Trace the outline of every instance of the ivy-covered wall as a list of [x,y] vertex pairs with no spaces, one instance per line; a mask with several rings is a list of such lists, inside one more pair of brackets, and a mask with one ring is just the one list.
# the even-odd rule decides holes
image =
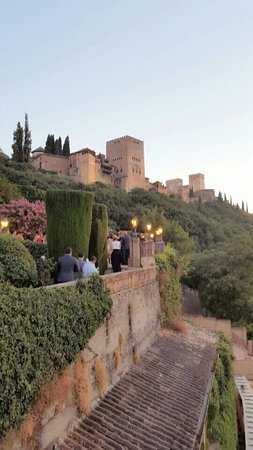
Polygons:
[[176,251],[172,247],[167,245],[164,253],[155,256],[156,263],[158,267],[159,286],[161,299],[162,303],[162,308],[161,317],[162,325],[172,327],[178,323],[178,325],[182,314],[181,289],[179,277],[179,263]]
[[225,336],[224,334],[220,334],[218,345],[218,355],[212,389],[209,405],[207,421],[208,439],[210,443],[219,443],[219,450],[236,450],[237,442],[237,428],[236,405],[236,389],[233,376],[232,363],[233,357],[231,344]]
[[29,411],[33,403],[38,396],[41,386],[51,379],[57,373],[74,360],[103,321],[112,306],[112,301],[100,277],[94,276],[86,280],[80,280],[77,285],[61,289],[54,288],[48,289],[16,288],[8,284],[0,284],[0,358],[1,364],[0,387],[0,438],[13,428],[18,427]]

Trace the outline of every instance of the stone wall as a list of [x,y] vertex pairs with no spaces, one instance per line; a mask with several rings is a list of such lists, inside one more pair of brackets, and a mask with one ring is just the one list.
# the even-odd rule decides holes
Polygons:
[[156,267],[149,267],[145,269],[131,270],[117,274],[110,274],[103,277],[107,286],[111,293],[113,301],[112,313],[94,335],[76,360],[51,382],[42,388],[40,397],[19,431],[10,433],[1,450],[22,450],[51,449],[55,440],[64,436],[70,423],[93,408],[106,391],[115,384],[133,363],[138,363],[142,353],[150,344],[160,326],[159,318],[160,304],[159,286],[156,277]]

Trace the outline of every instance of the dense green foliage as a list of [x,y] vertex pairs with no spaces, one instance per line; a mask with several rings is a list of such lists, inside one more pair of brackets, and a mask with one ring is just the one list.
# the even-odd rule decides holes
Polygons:
[[0,204],[3,203],[7,203],[11,200],[13,199],[17,199],[21,198],[21,194],[18,187],[14,184],[9,181],[6,177],[2,176],[0,176]]
[[181,291],[178,273],[179,263],[178,257],[175,251],[171,246],[167,245],[164,253],[156,256],[156,263],[158,267],[159,277],[159,286],[162,303],[162,312],[161,319],[164,326],[169,326],[176,320],[180,319],[181,313]]
[[237,440],[237,428],[236,405],[236,391],[232,369],[232,360],[233,358],[231,345],[225,336],[221,334],[219,339],[218,348],[218,355],[210,400],[209,401],[208,416],[207,420],[208,438],[209,442],[219,442],[219,450],[236,450]]
[[7,432],[20,424],[38,396],[41,386],[52,378],[54,374],[60,371],[76,357],[85,346],[110,310],[112,303],[100,277],[94,276],[86,280],[80,280],[76,286],[65,288],[38,289],[24,288],[18,289],[8,284],[1,284],[0,289],[0,358],[1,362],[0,405],[0,438]]
[[187,276],[185,278],[186,283],[191,287],[198,290],[202,305],[211,313],[216,317],[230,319],[234,322],[244,320],[249,323],[253,321],[253,245],[252,238],[243,234],[240,240],[236,239],[216,246],[209,250],[193,255]]
[[80,251],[83,251],[86,256],[88,254],[92,220],[93,195],[92,193],[69,190],[48,190],[46,194],[47,233],[48,251],[49,256],[52,257],[57,258],[63,254],[68,246],[72,247],[73,255],[77,256]]
[[54,284],[56,265],[55,259],[46,257],[48,253],[47,250],[47,245],[29,240],[21,241],[25,246],[28,250],[34,259],[36,263],[38,278],[38,286],[44,286]]
[[12,284],[17,287],[30,286],[30,285],[35,286],[37,285],[37,273],[35,261],[23,244],[15,238],[4,233],[0,233],[0,282],[8,281]]
[[100,270],[100,274],[103,275],[107,269],[107,241],[108,223],[108,219],[107,208],[105,205],[95,204],[94,203],[92,211],[92,225],[90,238],[89,249],[89,256],[94,255],[97,257],[98,265]]

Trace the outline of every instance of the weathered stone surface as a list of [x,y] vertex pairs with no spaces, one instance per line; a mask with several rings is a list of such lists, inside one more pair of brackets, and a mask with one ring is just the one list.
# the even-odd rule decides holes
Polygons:
[[149,349],[142,356],[140,364],[133,365],[120,381],[107,394],[104,399],[87,418],[75,425],[69,433],[66,441],[55,447],[60,450],[92,448],[96,449],[169,450],[192,450],[200,440],[204,418],[201,414],[206,405],[207,399],[211,389],[210,379],[214,361],[216,357],[216,338],[209,332],[192,328],[186,336],[171,332],[160,334]]

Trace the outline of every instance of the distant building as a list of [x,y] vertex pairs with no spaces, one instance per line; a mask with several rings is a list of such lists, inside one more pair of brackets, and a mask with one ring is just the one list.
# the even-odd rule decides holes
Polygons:
[[96,154],[94,150],[88,148],[84,148],[72,153],[67,157],[45,153],[44,148],[40,147],[31,152],[31,161],[34,167],[69,177],[78,182],[85,184],[89,184],[99,182],[116,186],[128,192],[135,188],[141,188],[147,190],[152,190],[169,195],[173,195],[181,199],[186,202],[202,201],[202,202],[215,200],[214,190],[210,189],[205,189],[205,184],[204,175],[200,173],[189,175],[189,185],[183,185],[183,180],[179,178],[167,180],[165,186],[161,181],[150,182],[149,178],[145,177],[144,145],[143,141],[127,135],[106,142],[106,155],[102,154]]

